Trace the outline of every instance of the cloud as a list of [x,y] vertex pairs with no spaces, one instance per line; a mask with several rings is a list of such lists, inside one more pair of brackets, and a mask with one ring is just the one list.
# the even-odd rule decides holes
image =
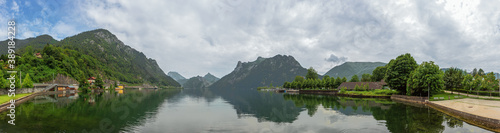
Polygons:
[[[500,5],[500,1],[461,1],[451,0],[429,1],[352,1],[330,0],[302,1],[298,0],[280,1],[211,0],[191,1],[182,0],[118,1],[81,0],[65,2],[56,1],[42,2],[31,2],[31,6],[41,5],[41,9],[24,11],[20,12],[32,12],[36,15],[24,24],[20,24],[20,29],[26,31],[25,36],[33,34],[50,34],[62,38],[87,30],[99,28],[108,29],[126,44],[144,53],[149,57],[156,59],[163,71],[177,71],[187,77],[201,75],[210,72],[217,76],[221,77],[233,70],[237,61],[254,61],[258,56],[271,57],[277,54],[293,55],[304,67],[314,67],[320,73],[324,73],[336,65],[347,60],[352,61],[379,61],[386,62],[404,53],[411,53],[418,62],[433,60],[442,67],[453,66],[471,70],[480,67],[488,71],[500,71],[500,62],[496,61],[500,54],[497,49],[500,42],[500,12],[496,5]],[[0,19],[10,18],[9,12],[0,10]]]
[[11,11],[12,10],[15,12],[19,12],[19,6],[16,1],[12,1]]
[[342,57],[338,57],[333,54],[330,54],[330,57],[325,59],[326,61],[336,63],[341,63],[346,61],[347,59],[347,57],[343,57],[342,55]]
[[253,1],[234,0],[202,1],[144,1],[80,1],[81,10],[92,26],[109,29],[128,45],[146,53],[149,57],[156,58],[162,68],[166,71],[174,70],[188,76],[193,76],[211,72],[218,76],[223,76],[231,71],[238,61],[252,61],[259,56],[270,57],[280,53],[294,56],[305,67],[313,66],[322,74],[334,66],[330,63],[323,62],[342,62],[348,59],[352,61],[379,61],[386,62],[404,53],[411,53],[418,62],[433,60],[443,67],[456,66],[470,69],[475,64],[483,64],[477,67],[499,71],[495,66],[500,65],[494,58],[500,55],[495,49],[500,41],[500,16],[494,2],[452,1],[423,2],[419,1],[336,1],[329,0],[307,1],[267,1],[263,0]]

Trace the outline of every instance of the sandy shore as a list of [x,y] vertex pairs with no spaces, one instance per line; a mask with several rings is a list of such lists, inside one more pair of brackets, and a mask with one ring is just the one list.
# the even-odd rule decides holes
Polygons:
[[500,101],[492,101],[488,100],[472,99],[467,98],[465,99],[446,100],[444,101],[432,101],[432,104],[433,103],[450,108],[460,111],[479,116],[483,116],[483,117],[495,119],[500,120]]

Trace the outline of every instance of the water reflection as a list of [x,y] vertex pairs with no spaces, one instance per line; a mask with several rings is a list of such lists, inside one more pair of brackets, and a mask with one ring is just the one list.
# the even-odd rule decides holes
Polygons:
[[[416,132],[487,132],[489,131],[467,124],[460,120],[429,108],[408,105],[394,102],[388,99],[353,98],[324,95],[302,95],[280,94],[269,92],[260,92],[248,89],[193,89],[187,88],[182,90],[126,90],[122,93],[110,92],[85,94],[81,93],[72,95],[49,95],[39,96],[17,107],[16,118],[17,126],[10,126],[6,122],[0,123],[0,132],[136,132],[288,132]],[[9,120],[3,112],[0,117],[4,121]]]
[[[2,122],[0,126],[2,132],[89,132],[117,132],[129,125],[135,125],[143,119],[156,115],[150,112],[155,112],[164,100],[180,92],[179,90],[166,90],[164,91],[130,91],[123,94],[113,93],[99,93],[85,94],[79,93],[78,96],[59,97],[59,95],[46,95],[38,96],[31,100],[16,107],[16,125],[12,126]],[[2,112],[0,119],[6,121],[9,119],[3,116],[8,112]]]

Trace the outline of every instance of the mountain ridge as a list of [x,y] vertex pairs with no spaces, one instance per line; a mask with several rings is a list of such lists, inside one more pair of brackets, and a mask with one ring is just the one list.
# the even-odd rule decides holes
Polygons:
[[277,55],[269,58],[265,58],[259,57],[254,61],[250,62],[244,62],[238,61],[238,62],[234,70],[230,73],[224,76],[218,81],[211,85],[210,88],[255,88],[261,86],[266,86],[271,84],[276,85],[282,85],[286,81],[292,81],[296,75],[305,75],[307,72],[307,70],[301,66],[299,62],[295,60],[294,56],[281,55]]
[[[27,52],[32,52],[39,51],[43,54],[41,60],[49,60],[62,63],[71,64],[84,61],[87,66],[87,70],[83,71],[84,75],[71,75],[74,74],[83,72],[73,72],[76,70],[68,69],[60,69],[56,67],[63,67],[61,66],[55,66],[55,68],[59,72],[65,73],[79,81],[86,78],[101,75],[109,80],[115,80],[122,81],[126,83],[148,85],[146,84],[151,84],[163,86],[180,86],[180,84],[165,74],[154,59],[148,58],[142,53],[121,42],[116,36],[107,30],[103,29],[98,29],[94,30],[86,31],[73,36],[67,37],[60,41],[55,40],[49,35],[43,35],[18,41],[20,42],[27,41],[16,47],[19,48],[19,55],[26,51],[27,46],[32,46]],[[83,61],[80,54],[88,55]],[[99,66],[106,66],[104,67],[97,67]]]

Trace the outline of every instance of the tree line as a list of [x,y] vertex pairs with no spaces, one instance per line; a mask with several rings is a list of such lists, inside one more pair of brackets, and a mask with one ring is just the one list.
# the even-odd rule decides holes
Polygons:
[[[465,71],[452,67],[444,72],[432,61],[426,61],[418,64],[412,56],[408,53],[401,55],[394,59],[391,59],[387,65],[378,67],[373,70],[372,74],[363,74],[360,81],[358,76],[354,75],[349,82],[360,82],[379,81],[384,80],[390,88],[398,91],[402,94],[416,96],[425,96],[440,93],[445,89],[448,90],[466,90],[470,91],[474,90],[478,93],[481,91],[487,91],[491,93],[499,88],[499,81],[495,76],[493,72],[485,74],[484,70],[480,69],[474,69],[470,74]],[[341,77],[334,78],[327,75],[320,80],[316,71],[312,67],[308,69],[306,77],[296,76],[293,82],[286,82],[283,84],[283,88],[303,89],[308,89],[321,88],[326,89],[337,88],[342,83],[347,81],[346,77],[340,78]]]

